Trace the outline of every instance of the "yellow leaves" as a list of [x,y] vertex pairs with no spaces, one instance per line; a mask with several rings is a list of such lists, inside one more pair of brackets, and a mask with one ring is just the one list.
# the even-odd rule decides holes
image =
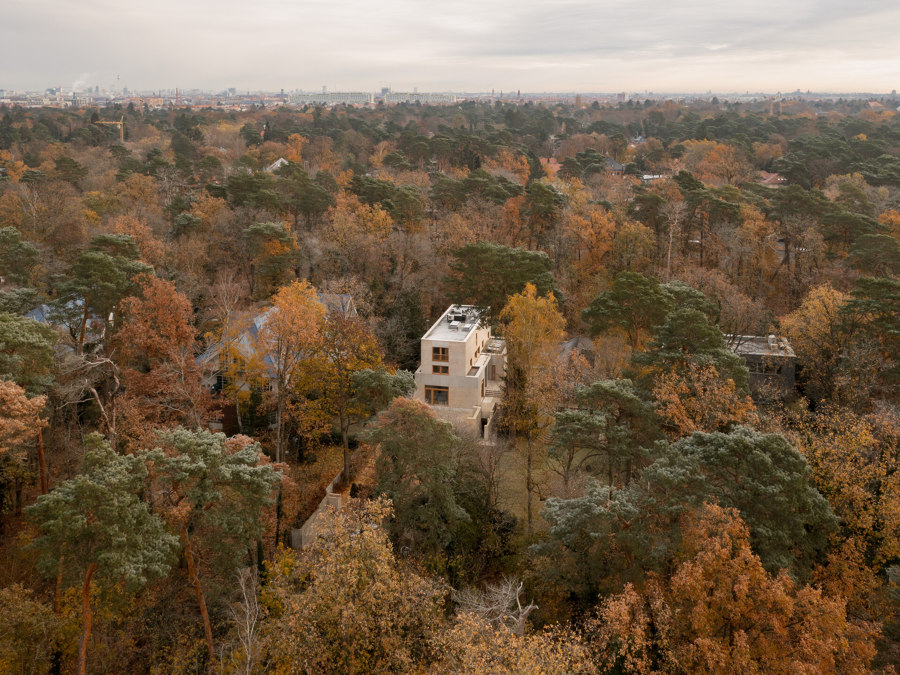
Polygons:
[[573,266],[577,280],[581,282],[576,284],[576,288],[605,269],[604,259],[612,248],[616,229],[616,222],[612,215],[604,209],[596,206],[587,206],[579,212],[575,210],[567,211],[563,218],[563,226],[566,233],[575,243]]
[[228,213],[228,206],[226,200],[212,196],[204,192],[191,206],[191,213],[200,219],[204,227],[211,227],[216,220]]
[[817,369],[825,369],[841,349],[843,340],[840,330],[840,309],[849,297],[825,283],[812,289],[798,308],[793,312],[782,319],[781,324],[801,362],[813,372]]
[[498,152],[496,157],[489,157],[484,160],[483,168],[489,172],[494,173],[498,170],[503,170],[512,178],[524,185],[526,182],[530,173],[530,167],[525,156],[518,153],[515,153],[507,148],[503,148]]
[[550,292],[545,296],[538,296],[536,287],[528,282],[522,292],[511,297],[507,305],[500,314],[500,318],[504,323],[504,335],[506,339],[510,361],[524,369],[532,369],[540,366],[541,362],[549,358],[558,351],[558,346],[564,337],[565,321],[558,308],[557,300]]
[[21,229],[24,222],[23,204],[21,199],[10,190],[0,196],[0,221],[8,225]]
[[27,168],[23,161],[14,160],[10,152],[6,150],[0,150],[0,167],[5,168],[5,174],[12,183],[17,183],[24,173]]
[[555,673],[587,672],[591,670],[587,657],[587,651],[572,634],[562,631],[555,633],[548,631],[519,637],[505,627],[497,627],[470,614],[461,614],[449,628],[437,634],[434,640],[435,651],[441,655],[440,661],[430,668],[430,672],[459,674],[465,673],[474,675],[484,673],[518,675],[533,675]]
[[751,168],[743,153],[736,146],[705,140],[684,141],[687,150],[683,158],[686,168],[691,171],[702,181],[716,185],[729,184],[735,184],[749,177],[751,172]]
[[377,169],[381,168],[385,157],[396,149],[396,141],[382,141],[375,145],[372,153],[369,157],[369,161],[372,166]]
[[361,202],[355,195],[343,192],[337,194],[335,205],[329,209],[328,214],[330,222],[331,238],[337,245],[343,247],[362,236],[369,235],[379,240],[383,240],[389,235],[393,228],[393,222],[389,213],[377,205],[370,206]]
[[816,487],[825,495],[850,535],[868,542],[873,547],[876,564],[882,565],[900,555],[900,457],[891,442],[896,433],[891,425],[881,429],[875,424],[879,421],[858,416],[848,411],[827,407],[800,423],[796,444],[811,466]]
[[286,145],[287,147],[287,151],[284,158],[291,162],[298,163],[302,163],[302,149],[307,141],[301,134],[292,134],[288,136]]
[[424,661],[428,637],[441,622],[440,601],[445,592],[440,585],[418,575],[395,559],[383,522],[390,517],[390,502],[379,499],[369,502],[351,501],[343,510],[324,512],[319,523],[319,535],[311,547],[294,556],[280,555],[269,569],[269,581],[263,594],[263,604],[272,610],[263,628],[270,644],[269,657],[276,672],[340,672],[344,673],[409,672]]
[[140,174],[132,174],[119,184],[119,196],[126,202],[136,206],[155,209],[157,206],[157,189],[155,181],[153,177]]

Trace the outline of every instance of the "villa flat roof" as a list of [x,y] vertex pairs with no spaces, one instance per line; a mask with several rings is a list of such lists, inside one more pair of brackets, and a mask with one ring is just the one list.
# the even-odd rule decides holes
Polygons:
[[451,305],[444,313],[431,327],[421,339],[425,339],[452,342],[465,342],[473,331],[479,327],[480,312],[475,306],[465,305]]

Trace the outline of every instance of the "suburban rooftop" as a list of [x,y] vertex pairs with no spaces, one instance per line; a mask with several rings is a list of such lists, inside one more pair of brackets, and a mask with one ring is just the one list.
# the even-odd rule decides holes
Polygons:
[[795,354],[786,338],[774,335],[767,336],[726,336],[734,345],[731,350],[740,355],[772,356],[789,357],[795,357]]
[[470,334],[477,328],[480,322],[480,312],[475,306],[467,305],[451,305],[426,333],[423,339],[457,342],[465,342]]

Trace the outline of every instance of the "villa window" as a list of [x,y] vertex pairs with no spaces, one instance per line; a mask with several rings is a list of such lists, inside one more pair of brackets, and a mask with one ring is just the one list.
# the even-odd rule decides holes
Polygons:
[[444,362],[449,362],[449,348],[445,347],[433,347],[432,350],[433,354],[432,355],[433,361]]
[[445,365],[433,365],[433,374],[444,375],[449,375],[449,366]]
[[425,386],[425,400],[429,405],[438,406],[449,406],[449,388],[444,386]]

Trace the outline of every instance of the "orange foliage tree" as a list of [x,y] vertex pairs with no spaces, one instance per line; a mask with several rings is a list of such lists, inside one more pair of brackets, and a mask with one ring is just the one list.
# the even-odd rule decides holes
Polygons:
[[709,432],[726,430],[736,424],[754,424],[757,420],[756,408],[751,398],[738,392],[733,380],[720,377],[718,370],[712,365],[689,364],[686,372],[666,372],[656,379],[653,394],[657,412],[671,431],[674,439],[698,431]]
[[652,577],[643,591],[629,584],[621,594],[607,598],[590,626],[597,658],[602,667],[636,673],[669,672],[865,673],[875,653],[874,641],[879,631],[871,624],[848,619],[844,599],[827,597],[820,589],[798,585],[784,570],[775,577],[766,572],[750,545],[748,529],[735,511],[708,504],[685,530],[686,557],[668,582]]
[[149,275],[141,275],[138,279],[139,295],[126,298],[121,305],[122,324],[115,338],[115,353],[122,369],[123,401],[123,425],[126,434],[134,440],[153,440],[149,434],[153,427],[183,425],[194,429],[203,423],[210,404],[194,357],[195,333],[191,325],[192,309],[189,301],[177,291],[172,283]]

